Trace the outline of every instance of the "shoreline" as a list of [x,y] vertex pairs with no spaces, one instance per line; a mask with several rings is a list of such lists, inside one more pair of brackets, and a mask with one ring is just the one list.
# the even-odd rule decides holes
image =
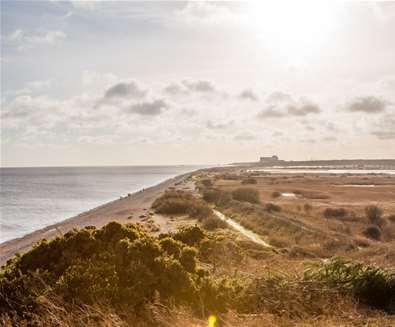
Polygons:
[[[75,228],[82,228],[88,226],[94,226],[99,228],[111,221],[117,221],[122,223],[131,222],[137,222],[136,218],[143,214],[150,209],[152,202],[167,189],[183,181],[191,175],[195,171],[191,171],[165,180],[153,186],[139,190],[131,194],[103,204],[83,212],[77,215],[34,231],[21,237],[8,240],[0,244],[0,265],[4,265],[7,260],[16,254],[25,252],[30,249],[33,245],[42,239],[50,239],[63,234]],[[158,224],[165,229],[168,228],[165,218],[158,216]],[[133,218],[130,218],[132,214]]]

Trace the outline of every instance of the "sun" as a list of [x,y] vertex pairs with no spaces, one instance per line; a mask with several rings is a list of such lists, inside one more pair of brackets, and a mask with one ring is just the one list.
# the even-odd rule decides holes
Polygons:
[[330,1],[288,0],[281,0],[279,1],[253,1],[248,3],[247,17],[251,32],[256,34],[257,38],[277,54],[291,58],[300,59],[309,54],[320,50],[330,41],[334,31],[339,21],[339,2],[335,1]]

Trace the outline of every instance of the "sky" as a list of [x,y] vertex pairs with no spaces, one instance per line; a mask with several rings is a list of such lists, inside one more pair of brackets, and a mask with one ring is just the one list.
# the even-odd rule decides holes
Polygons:
[[363,158],[395,158],[395,2],[279,1],[220,2],[205,1],[149,2],[127,1],[1,1],[1,166],[90,166],[115,165],[215,164],[258,160],[260,156],[278,155],[281,159],[294,160]]

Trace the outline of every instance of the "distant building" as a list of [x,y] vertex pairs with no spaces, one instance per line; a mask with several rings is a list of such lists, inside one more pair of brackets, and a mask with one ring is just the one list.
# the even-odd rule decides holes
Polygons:
[[260,158],[259,162],[262,163],[274,163],[279,161],[279,157],[276,155],[274,155],[270,157],[260,157]]

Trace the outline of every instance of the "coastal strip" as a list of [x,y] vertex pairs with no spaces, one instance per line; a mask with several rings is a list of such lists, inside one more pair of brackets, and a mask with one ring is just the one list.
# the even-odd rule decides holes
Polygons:
[[[17,253],[22,253],[27,251],[36,243],[42,239],[51,239],[57,236],[65,233],[75,228],[82,228],[88,226],[100,227],[111,221],[117,221],[123,223],[137,221],[134,219],[145,213],[151,206],[152,202],[169,188],[174,186],[180,183],[189,177],[194,172],[190,172],[166,180],[156,185],[136,192],[121,198],[107,203],[95,208],[82,213],[78,215],[40,229],[21,237],[6,241],[0,244],[0,265],[2,265],[11,257]],[[133,215],[133,219],[130,220],[131,215]]]

